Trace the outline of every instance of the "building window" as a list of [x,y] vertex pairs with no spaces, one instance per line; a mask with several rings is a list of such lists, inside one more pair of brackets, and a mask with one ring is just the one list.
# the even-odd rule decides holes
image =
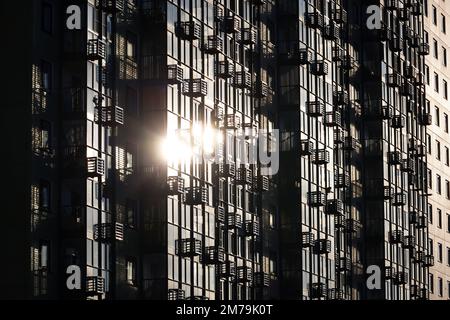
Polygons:
[[53,9],[51,4],[45,2],[43,3],[42,4],[42,17],[41,15],[42,20],[41,23],[42,31],[47,33],[50,34],[52,33],[53,25]]
[[437,40],[433,38],[433,50],[434,56],[437,60],[439,57],[438,48],[438,44]]
[[441,176],[437,174],[436,177],[436,189],[438,190],[436,190],[438,194],[441,194]]
[[126,36],[126,53],[127,57],[133,60],[136,60],[136,53],[137,55],[136,48],[137,39],[136,41],[136,35],[130,32],[128,32]]
[[39,202],[39,206],[40,210],[49,211],[51,207],[51,187],[50,182],[45,180],[41,180],[40,183]]
[[432,224],[433,222],[433,212],[432,205],[430,204],[428,204],[428,213],[429,223]]
[[450,266],[450,247],[447,247],[447,265]]
[[426,134],[427,146],[427,150],[428,154],[432,155],[431,154],[432,152],[431,140],[431,136],[428,134]]
[[440,141],[436,140],[436,159],[439,160],[441,159],[441,150]]
[[446,80],[443,80],[443,83],[444,97],[447,101],[448,99],[448,84]]
[[432,173],[431,169],[427,169],[428,187],[431,191],[432,189]]
[[46,152],[50,152],[51,144],[51,126],[50,122],[43,120],[41,120],[40,125],[40,145],[41,151]]
[[425,73],[426,81],[427,85],[430,85],[430,75],[429,66],[427,65],[425,65]]
[[450,159],[449,148],[447,147],[445,147],[446,157],[446,163],[445,163],[448,167],[450,163]]
[[432,21],[434,25],[437,25],[437,10],[435,6],[433,4],[432,9]]
[[435,123],[439,128],[440,124],[440,112],[438,107],[436,105],[435,108]]
[[450,233],[450,216],[448,213],[447,216],[447,232]]
[[441,243],[438,243],[438,260],[441,264],[442,262],[443,256],[442,245]]
[[449,199],[450,199],[450,183],[447,179],[446,181],[446,198]]
[[42,88],[46,90],[46,91],[50,91],[52,86],[52,67],[51,63],[45,61],[41,61],[41,84]]
[[441,30],[445,35],[446,33],[446,18],[444,14],[441,14]]
[[424,5],[424,13],[427,18],[428,14],[428,0],[424,0],[423,7]]
[[39,247],[39,269],[42,270],[48,270],[50,265],[50,261],[49,256],[50,254],[49,245],[48,241],[41,241]]
[[434,278],[433,274],[430,273],[429,276],[429,285],[430,293],[432,293],[433,295],[434,291]]
[[447,134],[448,133],[449,125],[448,116],[445,112],[444,115],[444,130]]
[[126,262],[126,267],[127,283],[134,286],[135,284],[136,286],[136,263],[134,259],[128,259]]
[[128,227],[133,228],[136,226],[137,205],[137,201],[136,200],[128,199],[126,201],[126,209],[125,207],[126,213],[126,220],[125,222]]
[[434,76],[434,87],[435,91],[439,93],[439,76],[435,71]]
[[438,277],[438,293],[441,298],[443,295],[443,279],[440,277]]
[[438,228],[442,228],[442,211],[441,209],[437,209],[438,219]]
[[447,66],[447,49],[444,47],[442,47],[443,60],[442,62],[444,66]]

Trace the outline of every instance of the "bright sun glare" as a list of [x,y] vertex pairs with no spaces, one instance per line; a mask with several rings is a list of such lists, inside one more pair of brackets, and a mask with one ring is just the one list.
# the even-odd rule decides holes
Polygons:
[[180,129],[168,132],[167,137],[161,141],[161,150],[166,160],[171,162],[188,161],[193,155],[202,155],[202,154],[210,156],[214,154],[217,143],[221,141],[221,135],[213,128],[209,126],[204,126],[200,124],[194,124],[191,129]]

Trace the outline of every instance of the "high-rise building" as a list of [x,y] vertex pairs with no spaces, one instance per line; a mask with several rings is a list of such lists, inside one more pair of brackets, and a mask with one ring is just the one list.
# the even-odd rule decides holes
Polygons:
[[[9,262],[0,265],[0,270],[9,276],[0,279],[0,296],[20,298],[249,300],[254,299],[354,300],[363,299],[427,299],[433,255],[428,233],[428,190],[431,183],[427,169],[427,127],[432,121],[425,91],[427,72],[424,55],[428,54],[422,0],[277,0],[99,0],[67,1],[45,0],[24,3],[4,2],[2,12],[18,12],[6,37],[10,47],[6,69],[11,76],[7,89],[1,128],[9,154],[4,159],[4,178],[12,184],[3,194],[5,232],[0,234],[0,247]],[[380,287],[368,287],[366,270],[378,271]],[[80,271],[80,289],[76,284],[78,267]],[[440,203],[441,213],[445,214],[445,203]]]
[[450,163],[449,146],[449,117],[450,111],[448,107],[448,84],[450,77],[447,53],[450,43],[450,38],[447,32],[447,22],[450,12],[450,4],[444,1],[429,1],[424,1],[425,41],[430,44],[431,53],[426,61],[425,74],[427,89],[426,107],[433,116],[433,122],[427,135],[428,157],[428,179],[430,195],[428,208],[430,241],[429,246],[434,258],[434,264],[430,270],[430,299],[450,299],[450,212],[449,208],[450,190],[450,176],[448,170]]

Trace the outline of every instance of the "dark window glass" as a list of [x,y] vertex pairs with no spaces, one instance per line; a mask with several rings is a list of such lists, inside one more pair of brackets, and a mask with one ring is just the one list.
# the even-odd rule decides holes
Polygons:
[[48,3],[43,2],[42,7],[42,31],[43,31],[50,34],[52,33],[53,25],[53,10],[52,6]]

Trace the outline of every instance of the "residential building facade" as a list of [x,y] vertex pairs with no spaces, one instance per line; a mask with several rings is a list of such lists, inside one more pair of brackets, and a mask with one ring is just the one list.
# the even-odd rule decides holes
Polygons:
[[[11,138],[6,145],[12,152],[4,167],[23,169],[4,173],[7,180],[17,181],[5,195],[7,225],[15,226],[2,234],[1,242],[10,262],[0,268],[11,275],[0,283],[6,297],[41,299],[102,299],[239,300],[272,299],[331,300],[385,299],[392,300],[427,299],[432,288],[428,269],[433,265],[433,246],[428,236],[431,205],[445,212],[445,202],[427,202],[431,183],[427,166],[429,143],[427,129],[435,120],[427,103],[425,56],[431,51],[424,30],[424,3],[419,0],[308,0],[96,0],[62,1],[42,0],[23,5],[7,2],[5,12],[14,11],[31,24],[8,38],[11,46],[24,46],[20,56],[10,55],[11,62],[21,59],[20,68],[7,70],[21,74],[10,81],[2,127]],[[373,266],[380,271],[381,288],[370,288],[366,281]],[[69,275],[79,267],[82,287],[76,289]],[[259,161],[253,161],[250,150],[256,151]],[[430,273],[446,280],[441,271]]]

